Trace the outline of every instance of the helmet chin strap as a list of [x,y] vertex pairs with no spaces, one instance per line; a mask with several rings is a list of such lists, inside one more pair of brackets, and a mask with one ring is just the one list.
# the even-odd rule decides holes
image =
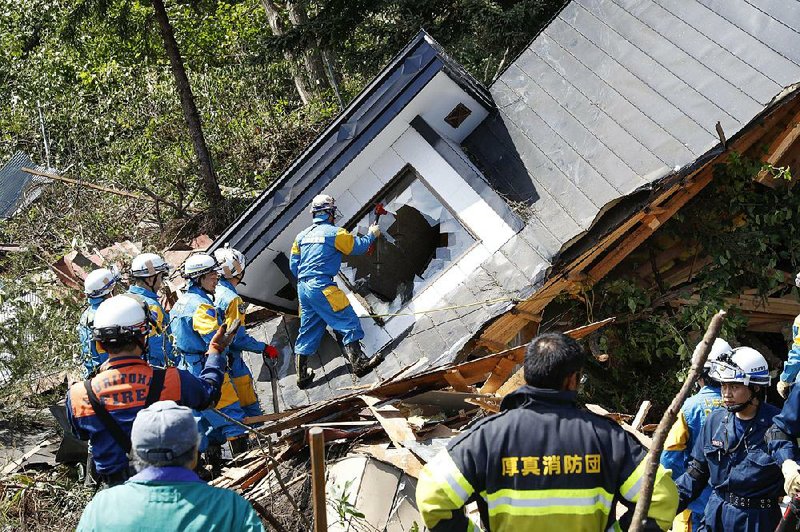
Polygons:
[[724,406],[728,412],[735,413],[740,412],[752,404],[755,397],[755,393],[753,392],[752,388],[748,386],[748,390],[750,391],[750,397],[746,402],[742,403],[735,404],[731,406]]
[[149,343],[149,336],[139,336],[137,335],[134,339],[136,343],[141,350],[142,351],[141,355],[142,359],[148,360],[147,359]]

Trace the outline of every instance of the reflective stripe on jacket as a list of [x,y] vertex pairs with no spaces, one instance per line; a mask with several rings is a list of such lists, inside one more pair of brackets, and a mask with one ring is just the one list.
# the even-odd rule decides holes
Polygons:
[[[614,525],[616,502],[636,503],[644,473],[646,449],[615,422],[577,408],[574,393],[523,386],[503,399],[500,413],[476,424],[467,432],[453,439],[442,453],[422,470],[417,488],[417,503],[425,525],[434,532],[466,530],[471,526],[462,510],[466,503],[476,500],[484,527],[492,531],[544,530],[601,531]],[[665,531],[670,526],[677,506],[677,492],[669,472],[659,466],[648,518]]]

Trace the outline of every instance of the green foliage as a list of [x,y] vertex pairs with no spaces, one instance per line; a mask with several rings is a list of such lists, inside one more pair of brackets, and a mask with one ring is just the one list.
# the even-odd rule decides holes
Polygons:
[[352,492],[353,479],[344,482],[344,486],[334,485],[333,489],[333,493],[329,503],[335,509],[338,519],[337,523],[343,527],[347,527],[351,519],[364,519],[365,515],[357,509],[350,499]]
[[[796,272],[800,261],[800,238],[794,229],[800,221],[800,192],[795,188],[769,188],[755,182],[753,178],[763,169],[787,179],[792,178],[788,169],[775,169],[733,153],[727,164],[715,167],[713,181],[655,234],[651,239],[661,236],[695,246],[713,260],[700,269],[688,286],[674,288],[664,293],[657,289],[646,289],[631,278],[613,275],[596,285],[586,297],[590,304],[574,304],[564,297],[555,304],[576,316],[588,312],[581,319],[601,319],[617,315],[618,322],[604,329],[593,341],[596,353],[609,353],[611,359],[605,364],[593,363],[589,369],[590,378],[584,389],[585,399],[634,412],[642,400],[650,399],[663,408],[668,404],[686,373],[694,347],[716,311],[723,308],[729,311],[721,336],[734,342],[745,332],[746,322],[737,308],[726,308],[725,298],[736,297],[746,289],[756,289],[763,297],[786,285],[783,272]],[[697,294],[677,307],[669,303],[681,298],[688,298]],[[624,262],[617,271],[625,271]],[[628,264],[637,260],[629,257]]]

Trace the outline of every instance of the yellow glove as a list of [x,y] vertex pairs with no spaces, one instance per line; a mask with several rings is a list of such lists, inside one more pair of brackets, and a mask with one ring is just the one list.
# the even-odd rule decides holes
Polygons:
[[785,399],[787,398],[791,390],[793,384],[782,381],[777,382],[777,390],[780,396]]
[[796,462],[792,460],[785,460],[781,466],[781,469],[785,480],[784,484],[784,488],[787,494],[791,496],[797,495],[800,491],[800,468]]

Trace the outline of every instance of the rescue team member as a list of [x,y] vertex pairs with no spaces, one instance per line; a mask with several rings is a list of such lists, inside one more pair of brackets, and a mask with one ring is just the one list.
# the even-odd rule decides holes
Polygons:
[[[180,361],[179,366],[197,376],[202,372],[207,349],[214,333],[222,324],[222,320],[216,310],[212,299],[218,282],[217,264],[213,257],[204,253],[197,253],[187,258],[184,264],[183,275],[187,280],[188,288],[176,303],[171,312],[175,345]],[[210,409],[195,413],[202,439],[201,444],[201,452],[207,452],[209,461],[216,469],[221,453],[221,446],[227,441],[231,441],[231,450],[235,456],[246,449],[247,435],[243,428]],[[242,423],[245,416],[225,365],[226,371],[217,408],[228,416]]]
[[128,452],[130,448],[130,431],[135,415],[143,408],[159,400],[172,400],[196,409],[204,409],[215,403],[218,398],[223,380],[225,361],[223,353],[225,348],[224,328],[220,328],[211,340],[205,365],[198,377],[175,368],[154,369],[142,358],[148,348],[149,325],[147,309],[141,302],[127,295],[119,295],[104,301],[98,308],[94,323],[94,336],[109,356],[96,377],[73,385],[67,394],[66,409],[75,436],[90,442],[98,474],[105,484],[114,485],[124,482],[129,476]]
[[85,509],[77,528],[78,532],[97,532],[111,530],[118,532],[149,530],[171,531],[208,530],[263,532],[263,525],[248,502],[233,491],[209,486],[192,471],[196,465],[199,436],[191,410],[168,400],[158,402],[140,411],[133,422],[131,434],[132,449],[142,469],[124,484],[97,493]]
[[[672,471],[673,478],[677,479],[684,473],[690,461],[693,447],[700,435],[702,427],[708,414],[713,410],[722,406],[720,383],[710,376],[711,364],[723,354],[731,354],[732,347],[724,340],[717,338],[713,344],[698,382],[701,390],[686,400],[679,413],[676,422],[671,428],[664,445],[664,450],[661,455],[661,464]],[[700,530],[706,504],[711,493],[711,487],[707,485],[700,496],[688,506],[688,510],[677,515],[672,528],[673,532],[688,532]]]
[[244,274],[246,259],[242,253],[228,246],[215,251],[214,255],[219,267],[221,277],[216,287],[214,299],[217,313],[229,327],[237,318],[241,324],[228,349],[230,367],[229,372],[241,406],[246,416],[257,416],[263,414],[254,387],[252,373],[242,357],[242,351],[261,353],[266,358],[274,359],[278,357],[277,349],[252,337],[245,329],[245,304],[239,295],[236,288],[241,281]]
[[[425,526],[433,532],[474,530],[476,526],[469,522],[462,509],[468,502],[477,501],[484,530],[514,532],[526,530],[603,531],[617,525],[614,512],[618,501],[630,506],[638,499],[645,468],[646,449],[616,422],[578,408],[575,397],[587,355],[575,340],[563,334],[541,334],[529,344],[524,363],[525,385],[506,396],[501,404],[501,412],[478,422],[468,431],[452,439],[445,450],[425,466],[419,477],[415,498]],[[670,473],[659,465],[646,525],[667,531],[675,515],[677,492]],[[624,514],[628,521],[632,518],[632,508]]]
[[[787,360],[784,364],[784,369],[780,376],[777,385],[777,391],[784,399],[788,398],[791,389],[795,382],[800,371],[800,314],[795,319],[792,325],[792,344],[787,356]],[[798,273],[795,279],[796,286],[800,287],[800,273]]]
[[357,316],[345,294],[339,289],[333,278],[339,271],[343,255],[363,255],[380,234],[378,224],[370,225],[367,235],[355,237],[348,231],[334,225],[338,212],[333,197],[323,194],[315,197],[312,202],[311,213],[313,217],[313,225],[300,232],[292,245],[290,260],[290,270],[298,281],[297,288],[300,307],[300,327],[295,346],[298,387],[303,388],[312,382],[314,373],[307,366],[308,357],[315,354],[320,344],[327,325],[343,336],[344,350],[356,375],[360,377],[366,375],[374,365],[381,361],[377,357],[370,361],[363,351],[359,341],[365,336]]
[[89,273],[84,282],[84,289],[89,305],[81,315],[78,328],[79,338],[81,346],[81,361],[84,367],[83,377],[93,375],[103,362],[108,358],[108,354],[95,342],[92,331],[94,318],[98,307],[102,302],[110,297],[120,277],[116,268],[99,268]]
[[172,352],[171,331],[169,315],[163,308],[158,299],[158,292],[163,286],[165,276],[169,274],[170,267],[161,256],[153,253],[143,253],[133,259],[131,267],[131,285],[128,292],[144,300],[149,307],[152,327],[148,344],[149,348],[148,361],[152,366],[165,367],[168,360],[172,366],[176,364]]
[[[774,531],[781,518],[779,503],[783,495],[781,466],[769,453],[765,436],[779,410],[775,407],[764,402],[765,391],[771,382],[767,362],[759,352],[749,347],[738,347],[730,354],[722,354],[712,365],[710,376],[720,382],[724,407],[710,412],[692,451],[692,459],[686,472],[676,480],[680,495],[679,511],[685,509],[689,503],[699,497],[706,485],[711,485],[712,491],[705,509],[703,524],[706,529],[713,531]],[[783,441],[784,451],[791,453],[792,442]]]

